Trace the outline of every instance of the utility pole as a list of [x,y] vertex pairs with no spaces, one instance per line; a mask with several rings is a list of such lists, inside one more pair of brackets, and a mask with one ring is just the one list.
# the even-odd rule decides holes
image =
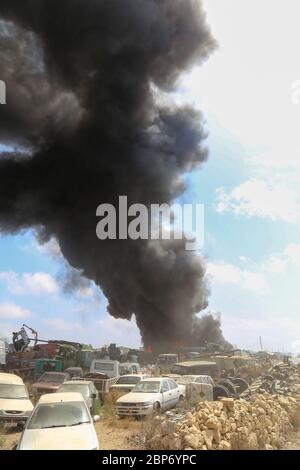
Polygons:
[[259,337],[261,352],[263,350],[262,341],[262,339],[260,335]]

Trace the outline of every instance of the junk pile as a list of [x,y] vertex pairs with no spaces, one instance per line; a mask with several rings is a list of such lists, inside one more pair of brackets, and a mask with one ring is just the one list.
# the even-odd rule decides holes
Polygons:
[[241,395],[242,398],[248,398],[252,395],[256,393],[267,392],[282,395],[292,395],[295,391],[295,385],[300,382],[300,369],[296,366],[283,363],[275,365],[267,371],[267,373],[263,375],[253,382]]
[[300,390],[297,398],[278,395],[271,395],[266,392],[256,395],[248,400],[242,399],[224,398],[216,402],[202,402],[192,411],[177,410],[165,417],[159,416],[154,419],[152,427],[148,425],[144,432],[143,440],[147,449],[156,450],[230,450],[263,449],[268,450],[281,448],[284,444],[286,435],[293,429],[293,425],[299,424],[300,404]]

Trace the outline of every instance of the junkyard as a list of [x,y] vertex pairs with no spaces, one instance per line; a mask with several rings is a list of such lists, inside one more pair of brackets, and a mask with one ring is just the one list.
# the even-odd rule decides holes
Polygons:
[[[263,450],[299,448],[300,407],[300,366],[296,358],[262,351],[254,352],[237,350],[223,351],[212,344],[204,348],[184,348],[177,352],[160,354],[118,347],[114,344],[95,350],[85,351],[80,344],[52,340],[39,343],[37,332],[25,324],[18,332],[13,334],[12,344],[6,344],[5,362],[2,357],[0,377],[0,390],[1,450],[19,449],[94,448],[105,450],[240,450],[259,449]],[[76,439],[75,431],[80,433],[80,439]],[[47,439],[41,436],[46,432]],[[49,430],[52,434],[49,440]]]
[[56,452],[45,458],[18,451],[64,451],[68,467],[71,459],[83,459],[83,465],[121,464],[133,468],[146,464],[198,464],[216,458],[219,467],[232,458],[248,464],[246,453],[267,459],[300,449],[300,166],[299,162],[300,134],[299,0],[35,0],[0,0],[0,452],[0,462],[9,469],[27,458],[41,466],[62,464]]

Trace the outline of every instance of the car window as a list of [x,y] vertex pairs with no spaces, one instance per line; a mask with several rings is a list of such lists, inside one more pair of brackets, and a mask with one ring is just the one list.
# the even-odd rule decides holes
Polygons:
[[172,390],[178,388],[178,385],[172,380],[168,380],[168,382],[170,390]]
[[168,381],[163,381],[161,387],[161,392],[163,393],[169,391],[169,388]]

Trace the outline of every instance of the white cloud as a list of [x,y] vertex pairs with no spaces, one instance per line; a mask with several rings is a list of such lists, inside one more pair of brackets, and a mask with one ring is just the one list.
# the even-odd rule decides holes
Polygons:
[[94,295],[98,295],[97,294],[92,287],[82,286],[80,286],[78,290],[76,292],[76,297],[80,299],[84,298],[88,298],[90,299],[94,297]]
[[213,281],[223,284],[230,284],[235,285],[247,290],[258,291],[266,289],[267,285],[264,275],[260,272],[256,272],[243,269],[228,263],[220,263],[208,263],[207,268],[207,274],[211,277]]
[[39,240],[36,240],[36,248],[42,253],[50,256],[54,259],[60,259],[63,257],[61,252],[60,247],[56,239],[52,237],[48,242],[42,244],[37,241]]
[[217,189],[217,203],[216,210],[221,213],[232,212],[237,215],[242,215],[250,217],[256,217],[270,219],[274,221],[280,220],[292,223],[299,221],[300,215],[300,205],[297,195],[294,190],[282,184],[268,183],[264,180],[252,179],[241,184],[228,193],[225,192],[224,188]]
[[113,342],[123,345],[137,345],[141,343],[141,339],[140,334],[138,328],[136,324],[135,317],[130,321],[123,319],[117,319],[106,313],[105,313],[102,318],[97,321],[97,324],[99,328],[99,334],[101,334],[99,341],[102,341],[102,344],[107,344]]
[[0,318],[2,319],[25,318],[29,317],[32,313],[28,310],[22,307],[13,303],[7,302],[5,303],[1,303],[0,306]]
[[0,272],[0,280],[5,282],[8,290],[12,293],[18,295],[30,294],[30,295],[53,294],[58,292],[58,286],[54,278],[49,274],[40,272],[36,273],[27,273],[19,274],[11,271],[9,272]]
[[71,322],[67,322],[66,320],[56,317],[58,318],[54,318],[46,320],[45,319],[45,323],[50,327],[57,331],[57,333],[64,332],[71,332],[74,328],[78,329],[81,326],[77,323]]
[[300,244],[290,243],[292,244],[287,245],[285,249],[281,252],[276,254],[271,255],[268,260],[263,266],[264,270],[273,274],[280,274],[286,272],[288,268],[293,267],[300,271]]

